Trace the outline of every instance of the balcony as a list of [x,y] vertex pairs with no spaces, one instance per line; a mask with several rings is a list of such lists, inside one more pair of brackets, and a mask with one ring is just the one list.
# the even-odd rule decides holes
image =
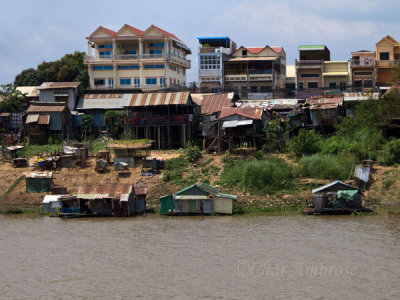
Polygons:
[[136,60],[140,57],[139,56],[138,54],[117,54],[116,56],[115,54],[115,59],[118,60]]
[[231,50],[230,48],[218,47],[201,47],[200,45],[199,49],[199,53],[203,54],[212,53],[223,53],[229,55],[230,55],[232,51]]
[[261,73],[257,74],[250,74],[249,77],[249,81],[272,81],[273,75],[271,74],[266,74]]
[[374,67],[375,65],[375,59],[373,58],[363,58],[359,59],[352,59],[351,62],[351,67]]
[[323,63],[323,60],[296,60],[296,68],[321,68]]
[[247,75],[245,74],[239,74],[235,75],[225,75],[225,81],[247,81]]
[[142,54],[141,58],[144,59],[160,58],[163,58],[163,53],[145,53],[143,54]]
[[132,126],[137,125],[164,125],[171,124],[169,125],[178,124],[185,124],[193,122],[193,115],[189,114],[185,114],[181,115],[156,115],[136,117],[126,117],[125,119],[125,123]]
[[191,67],[191,60],[189,60],[182,56],[174,55],[170,55],[169,59],[170,59],[183,65],[187,68],[190,69]]
[[203,76],[214,76],[222,77],[222,70],[220,69],[199,69],[198,74],[200,77]]

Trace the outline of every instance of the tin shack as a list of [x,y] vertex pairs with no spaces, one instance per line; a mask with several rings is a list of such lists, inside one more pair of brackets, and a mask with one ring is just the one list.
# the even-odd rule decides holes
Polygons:
[[161,205],[160,214],[178,215],[205,214],[232,214],[234,201],[237,199],[237,195],[224,194],[220,193],[219,189],[204,183],[199,182],[183,189],[174,194],[162,197],[160,197],[160,201]]
[[116,184],[84,185],[79,187],[77,194],[75,199],[69,199],[65,200],[61,199],[61,209],[59,215],[62,216],[111,216],[122,217],[131,216],[136,213],[134,186],[130,184],[118,183]]
[[53,179],[52,172],[33,172],[26,174],[26,193],[37,193],[50,192],[53,183]]
[[335,181],[328,184],[313,190],[312,190],[314,205],[313,209],[306,209],[305,213],[324,214],[349,214],[353,212],[369,212],[370,210],[362,207],[362,199],[363,195],[361,190],[348,184],[344,183],[340,181]]

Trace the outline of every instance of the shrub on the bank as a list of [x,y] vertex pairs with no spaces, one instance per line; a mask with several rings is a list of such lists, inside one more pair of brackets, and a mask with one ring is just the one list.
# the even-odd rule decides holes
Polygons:
[[354,163],[354,158],[350,156],[331,155],[319,154],[314,154],[314,155],[302,157],[299,161],[297,172],[300,177],[304,177],[324,179],[341,180],[347,179],[352,171]]
[[293,153],[299,158],[305,155],[310,155],[316,153],[320,151],[320,145],[321,137],[313,131],[311,130],[300,129],[299,134],[291,139],[288,144],[289,150]]
[[257,150],[259,151],[254,152],[254,158],[258,160],[261,160],[263,158],[264,154],[262,150]]
[[268,159],[256,161],[252,160],[234,160],[225,164],[224,169],[221,175],[221,183],[229,188],[240,189],[246,192],[257,194],[268,193],[272,193],[293,188],[293,182],[292,169],[284,160],[272,157]]
[[188,161],[192,163],[197,162],[202,156],[200,148],[197,145],[193,144],[188,144],[185,150],[185,156]]
[[396,163],[400,163],[400,139],[393,139],[390,141],[385,145],[380,157],[379,161],[383,164],[388,165],[392,165]]

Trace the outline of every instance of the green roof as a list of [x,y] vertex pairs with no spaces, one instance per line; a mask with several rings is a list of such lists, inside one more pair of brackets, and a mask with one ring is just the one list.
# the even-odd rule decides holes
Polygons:
[[175,194],[175,195],[179,195],[195,187],[199,188],[199,189],[208,194],[218,193],[219,191],[219,190],[209,185],[202,182],[198,183],[200,184],[193,184],[181,190],[176,193]]
[[311,51],[312,50],[324,50],[326,47],[326,45],[299,45],[298,48],[298,50],[303,50],[301,51],[307,50]]

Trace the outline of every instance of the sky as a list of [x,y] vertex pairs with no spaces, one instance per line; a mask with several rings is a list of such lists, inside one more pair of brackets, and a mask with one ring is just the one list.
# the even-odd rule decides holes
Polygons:
[[126,23],[143,30],[153,24],[174,34],[192,49],[192,67],[187,73],[187,82],[197,81],[197,70],[198,36],[228,36],[237,43],[238,47],[242,45],[248,47],[283,46],[287,54],[287,64],[293,64],[298,55],[297,46],[305,44],[326,44],[331,52],[331,60],[348,60],[351,56],[351,52],[364,49],[375,50],[375,43],[388,34],[400,42],[400,19],[398,15],[400,0],[390,0],[383,2],[372,0],[336,0],[332,1],[314,0],[274,0],[202,0],[198,1],[162,0],[123,0],[96,0],[62,0],[0,0],[2,15],[0,19],[0,84],[12,83],[16,75],[26,68],[36,68],[42,61],[54,61],[69,53],[76,51],[87,51],[87,37],[100,25],[116,31]]

